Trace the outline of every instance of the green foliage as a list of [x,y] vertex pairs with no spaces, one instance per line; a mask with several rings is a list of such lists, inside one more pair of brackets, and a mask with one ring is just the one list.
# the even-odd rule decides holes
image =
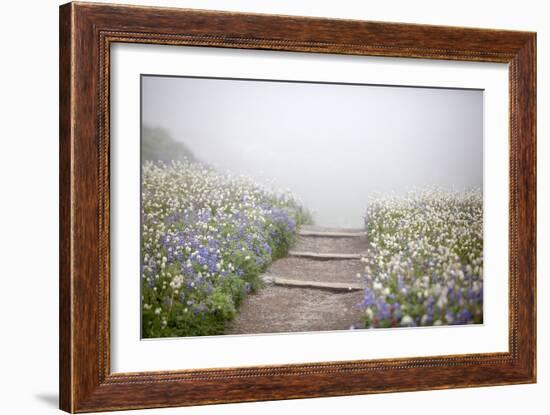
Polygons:
[[247,295],[261,287],[260,275],[273,260],[285,255],[294,242],[296,232],[303,223],[312,219],[291,195],[273,192],[242,176],[223,175],[199,163],[147,163],[142,168],[142,332],[143,338],[213,335],[222,334],[226,323],[237,315],[239,306]]

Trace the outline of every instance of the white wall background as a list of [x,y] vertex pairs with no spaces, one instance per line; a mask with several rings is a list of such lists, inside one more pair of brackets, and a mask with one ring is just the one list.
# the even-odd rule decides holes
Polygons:
[[[1,196],[0,213],[1,291],[0,360],[2,391],[0,412],[12,414],[27,413],[57,413],[57,374],[58,212],[58,9],[59,1],[29,1],[9,2],[2,7],[2,62],[0,66],[2,85],[1,113],[2,159],[0,164]],[[369,2],[314,0],[265,0],[258,2],[242,0],[146,1],[132,0],[134,4],[161,5],[239,11],[346,18],[538,31],[538,184],[538,248],[539,384],[527,385],[394,394],[224,405],[135,412],[131,413],[186,414],[247,414],[312,413],[323,414],[360,412],[365,413],[450,414],[480,413],[516,414],[521,412],[546,413],[549,402],[550,379],[549,306],[543,300],[550,286],[545,277],[550,271],[550,260],[543,254],[550,249],[549,211],[550,205],[550,146],[547,141],[549,124],[545,102],[550,98],[550,87],[544,81],[544,70],[549,61],[550,14],[542,1],[490,1],[464,0],[460,2],[416,1]]]

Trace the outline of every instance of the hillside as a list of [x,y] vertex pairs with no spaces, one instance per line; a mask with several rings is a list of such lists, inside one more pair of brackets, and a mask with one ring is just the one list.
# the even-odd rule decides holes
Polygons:
[[189,149],[184,144],[173,139],[171,135],[164,129],[159,127],[154,127],[142,126],[141,147],[142,162],[149,161],[163,161],[167,163],[171,162],[173,160],[186,161],[184,160],[195,161],[195,157]]

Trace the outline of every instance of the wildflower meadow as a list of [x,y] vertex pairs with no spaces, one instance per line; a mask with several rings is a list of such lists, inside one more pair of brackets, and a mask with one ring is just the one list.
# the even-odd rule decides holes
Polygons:
[[[256,183],[250,178],[219,172],[201,163],[188,161],[159,162],[145,161],[142,167],[142,291],[142,337],[149,338],[223,334],[228,321],[234,319],[244,298],[262,287],[261,275],[274,260],[284,257],[297,239],[300,226],[312,223],[311,215],[292,194],[273,191]],[[481,190],[449,191],[438,189],[426,189],[399,196],[376,196],[369,201],[365,217],[367,248],[361,258],[365,272],[357,274],[365,287],[362,300],[358,305],[362,321],[353,328],[379,328],[470,324],[483,323],[483,203]]]
[[185,161],[168,163],[147,161],[142,165],[142,243],[142,338],[223,334],[225,323],[235,317],[239,305],[245,296],[261,286],[259,275],[274,259],[284,256],[294,240],[298,228],[311,218],[291,194],[275,192],[258,185],[246,177],[222,174],[203,164]]
[[483,322],[483,208],[482,191],[478,189],[466,191],[449,191],[429,189],[409,193],[404,197],[375,197],[368,205],[365,220],[369,248],[366,255],[362,260],[365,264],[365,272],[362,277],[366,286],[363,300],[360,306],[363,310],[363,323],[366,328],[471,324]]

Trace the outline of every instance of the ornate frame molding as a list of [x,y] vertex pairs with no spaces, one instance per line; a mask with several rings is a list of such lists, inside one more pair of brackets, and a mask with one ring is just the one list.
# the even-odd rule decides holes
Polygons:
[[[70,3],[60,8],[60,408],[73,412],[189,405],[209,403],[282,399],[534,382],[536,377],[536,287],[536,37],[534,33],[262,15],[256,15],[176,9]],[[110,298],[109,195],[109,89],[110,45],[115,42],[255,49],[509,63],[510,78],[510,200],[509,271],[510,293],[509,352],[415,358],[315,363],[240,368],[134,373],[110,373],[109,305]]]

